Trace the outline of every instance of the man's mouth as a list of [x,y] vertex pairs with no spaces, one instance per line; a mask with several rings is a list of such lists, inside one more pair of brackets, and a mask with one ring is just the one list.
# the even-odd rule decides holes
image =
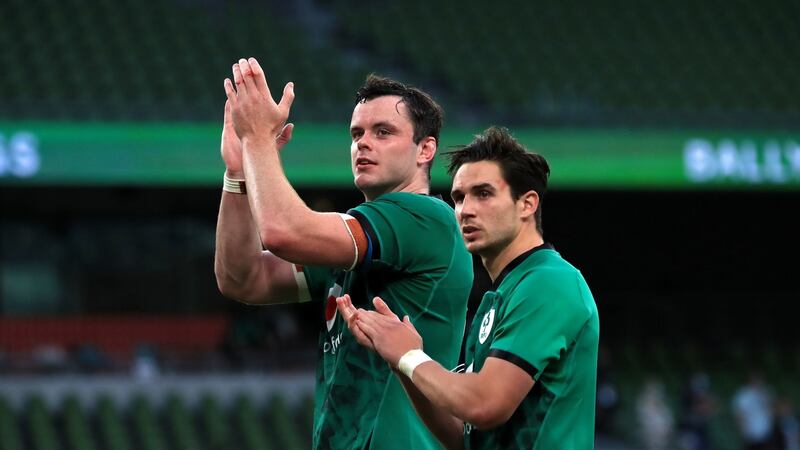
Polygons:
[[464,225],[466,226],[462,226],[461,230],[462,234],[465,238],[469,238],[475,234],[479,231],[479,228],[475,226],[471,225]]
[[367,158],[366,158],[361,157],[356,159],[356,164],[355,164],[357,169],[362,169],[372,165],[373,165],[377,164],[375,162]]

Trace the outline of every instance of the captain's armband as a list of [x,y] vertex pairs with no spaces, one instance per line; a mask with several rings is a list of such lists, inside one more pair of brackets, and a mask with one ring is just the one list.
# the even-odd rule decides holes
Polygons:
[[356,218],[347,214],[338,214],[342,219],[349,234],[352,240],[354,248],[354,258],[352,264],[347,270],[352,271],[363,261],[367,254],[369,246],[369,240],[362,226]]

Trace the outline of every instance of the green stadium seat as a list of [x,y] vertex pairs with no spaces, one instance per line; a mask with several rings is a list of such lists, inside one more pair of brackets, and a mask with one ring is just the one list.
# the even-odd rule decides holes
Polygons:
[[295,424],[295,419],[288,407],[284,398],[277,394],[269,403],[268,411],[269,423],[269,430],[274,437],[278,448],[289,450],[299,450],[306,448],[299,436],[299,431]]
[[57,450],[61,448],[58,443],[60,439],[58,436],[54,422],[54,418],[47,409],[43,398],[39,394],[34,394],[27,400],[26,414],[26,418],[32,445],[34,450]]
[[172,433],[173,448],[177,450],[201,450],[200,443],[198,439],[198,430],[194,429],[192,415],[187,409],[181,397],[173,393],[168,396],[166,408],[166,414],[168,426]]
[[89,421],[78,399],[73,395],[66,398],[62,406],[66,438],[71,448],[90,450],[94,450],[98,448],[91,433]]
[[207,393],[202,396],[199,413],[200,427],[206,440],[208,447],[212,449],[220,449],[237,448],[233,439],[230,426],[225,413],[220,407],[215,397]]
[[139,440],[139,447],[145,450],[166,450],[168,447],[164,432],[159,425],[158,415],[151,405],[148,399],[143,396],[138,396],[133,400],[132,409],[132,415],[133,427]]
[[234,413],[234,419],[244,443],[244,447],[248,450],[271,450],[278,447],[272,446],[264,431],[264,427],[259,419],[258,414],[252,402],[248,397],[241,395],[235,400]]
[[110,450],[132,450],[131,441],[131,437],[126,428],[124,420],[117,406],[111,398],[107,395],[103,395],[98,399],[97,406],[97,421],[99,433],[103,442],[102,448]]
[[0,396],[0,448],[7,450],[23,450],[22,442],[22,438],[18,421],[15,415],[7,401],[4,397]]

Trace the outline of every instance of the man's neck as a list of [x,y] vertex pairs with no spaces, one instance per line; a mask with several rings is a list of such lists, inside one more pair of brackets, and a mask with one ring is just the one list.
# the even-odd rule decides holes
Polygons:
[[396,186],[394,188],[383,191],[375,192],[366,192],[362,191],[365,197],[365,201],[371,201],[385,194],[397,192],[416,193],[416,194],[429,195],[430,193],[430,185],[428,182],[424,182],[417,180],[413,180],[412,182]]
[[489,255],[481,255],[483,263],[493,283],[497,280],[503,270],[509,263],[522,254],[534,248],[543,244],[544,240],[537,231],[532,233],[525,233],[517,236],[511,243],[500,250],[497,254]]

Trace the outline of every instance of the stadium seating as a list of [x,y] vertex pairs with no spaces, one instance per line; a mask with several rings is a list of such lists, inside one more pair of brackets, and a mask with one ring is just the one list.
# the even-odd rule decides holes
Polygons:
[[[20,450],[27,448],[38,450],[56,450],[66,448],[89,450],[101,449],[118,450],[142,449],[147,450],[211,450],[237,448],[248,450],[298,450],[310,447],[310,429],[312,417],[307,407],[311,401],[310,397],[292,408],[280,395],[258,401],[242,394],[228,410],[221,408],[217,399],[211,394],[204,395],[201,401],[191,407],[180,394],[172,394],[157,408],[144,396],[135,397],[128,407],[120,409],[109,396],[100,397],[94,405],[83,403],[74,395],[66,396],[53,408],[49,408],[41,396],[34,395],[29,398],[23,411],[15,412],[4,398],[0,395],[0,447],[4,450]],[[24,435],[31,441],[28,447],[23,447]]]
[[391,56],[448,85],[462,98],[489,110],[489,114],[514,120],[515,115],[550,122],[580,123],[604,116],[635,124],[636,116],[688,121],[698,117],[707,122],[748,112],[753,116],[779,116],[784,113],[798,114],[798,106],[785,95],[798,92],[800,63],[795,52],[800,36],[786,21],[787,8],[798,8],[783,2],[705,2],[702,8],[688,0],[657,5],[627,0],[590,4],[550,1],[533,3],[522,1],[500,2],[489,7],[479,0],[431,2],[416,0],[390,4],[337,0],[335,5],[345,27],[359,42],[372,43],[376,52]]
[[798,3],[773,0],[758,2],[704,2],[701,6],[689,0],[657,4],[623,0],[593,4],[550,1],[532,3],[518,0],[494,4],[489,8],[479,0],[429,2],[414,0],[392,3],[339,0],[285,4],[278,2],[170,1],[7,0],[0,18],[0,66],[5,69],[0,81],[0,119],[137,120],[218,120],[224,98],[221,83],[236,57],[256,55],[263,62],[275,90],[291,79],[298,84],[294,117],[304,120],[340,121],[351,107],[354,90],[367,72],[400,73],[403,78],[433,88],[455,120],[478,116],[505,123],[668,125],[785,125],[797,123],[800,109],[795,99],[800,98],[800,34],[788,18],[800,14]]
[[18,424],[17,418],[4,398],[0,397],[0,448],[8,450],[22,450],[22,439]]
[[4,73],[0,80],[0,119],[155,120],[207,120],[220,118],[224,101],[223,79],[230,76],[230,66],[239,57],[258,56],[269,73],[270,82],[279,89],[290,79],[298,85],[295,112],[306,119],[328,119],[339,116],[338,107],[351,105],[355,90],[365,71],[355,63],[345,61],[340,52],[330,46],[311,42],[305,30],[288,21],[278,4],[264,5],[259,2],[180,2],[161,0],[143,3],[130,0],[69,1],[39,0],[29,2],[12,0],[5,2],[0,20],[0,41],[4,50],[0,58]]
[[[234,448],[249,450],[299,450],[310,446],[313,411],[313,399],[310,391],[291,403],[280,391],[258,396],[244,390],[226,403],[215,392],[203,392],[191,399],[186,391],[169,393],[157,401],[153,396],[135,395],[127,402],[102,394],[93,400],[80,398],[77,391],[54,400],[34,392],[16,409],[0,393],[0,448],[11,450],[30,448],[40,450],[66,448],[125,450],[148,449],[208,450]],[[683,397],[690,376],[700,370],[709,374],[711,392],[716,402],[716,412],[710,421],[710,435],[715,449],[740,449],[740,442],[731,408],[731,399],[745,380],[749,368],[762,368],[767,381],[777,396],[791,399],[796,404],[800,404],[800,390],[797,385],[797,347],[770,345],[731,345],[730,349],[710,351],[695,344],[677,344],[673,342],[641,342],[613,349],[614,362],[607,370],[619,393],[619,404],[614,427],[616,434],[635,448],[641,437],[636,405],[644,384],[655,378],[663,383],[668,405],[678,425],[686,417],[683,408]],[[737,361],[732,354],[740,354],[741,360]]]
[[97,409],[97,423],[99,440],[105,444],[104,447],[110,450],[131,450],[132,447],[129,433],[126,429],[125,423],[121,416],[118,407],[110,397],[104,395],[99,398]]

